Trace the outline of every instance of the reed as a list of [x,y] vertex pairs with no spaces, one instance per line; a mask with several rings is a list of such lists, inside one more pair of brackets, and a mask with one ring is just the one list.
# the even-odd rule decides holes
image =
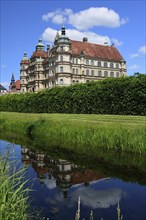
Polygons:
[[25,185],[27,181],[24,181],[23,174],[24,176],[25,169],[22,168],[17,171],[16,171],[15,167],[12,171],[10,168],[12,164],[11,165],[9,161],[10,151],[9,149],[6,155],[0,155],[0,220],[28,220],[28,216],[27,212],[28,208],[28,191],[27,187],[25,190]]

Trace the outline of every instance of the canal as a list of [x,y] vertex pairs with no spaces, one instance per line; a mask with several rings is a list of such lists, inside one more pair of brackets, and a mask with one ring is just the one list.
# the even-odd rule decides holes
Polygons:
[[[94,220],[117,220],[117,206],[119,205],[123,220],[146,220],[146,165],[145,158],[141,158],[142,162],[137,161],[132,163],[130,155],[129,164],[116,164],[112,165],[107,162],[102,163],[101,157],[94,161],[88,161],[88,158],[84,158],[76,160],[68,153],[64,156],[52,151],[45,151],[39,148],[20,144],[14,142],[9,142],[1,139],[0,146],[0,153],[6,152],[7,148],[11,146],[11,161],[13,158],[18,169],[22,165],[27,168],[25,178],[30,180],[27,184],[32,190],[29,194],[30,196],[31,211],[32,219],[36,219],[65,220],[74,220],[76,212],[78,208],[78,200],[80,197],[80,210],[81,218],[89,219],[90,212],[93,211]],[[138,157],[137,160],[141,160]]]

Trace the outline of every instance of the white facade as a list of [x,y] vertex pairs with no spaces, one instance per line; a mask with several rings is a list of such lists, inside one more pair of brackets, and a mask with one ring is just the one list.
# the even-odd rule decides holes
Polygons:
[[[57,86],[69,86],[73,84],[79,83],[83,83],[87,82],[92,81],[102,80],[109,77],[122,77],[126,75],[126,63],[125,61],[117,50],[117,49],[112,46],[105,46],[95,45],[88,43],[86,38],[83,39],[83,42],[78,42],[72,41],[66,36],[65,32],[65,28],[63,26],[62,30],[61,35],[57,34],[52,48],[48,47],[46,53],[43,46],[41,39],[36,47],[36,50],[32,56],[29,61],[25,53],[21,63],[20,75],[21,83],[21,92],[36,92],[47,88],[51,88]],[[96,49],[101,51],[102,47],[105,52],[105,57],[96,56]],[[115,52],[115,55],[111,56],[110,51]],[[95,55],[92,56],[92,47],[95,51],[94,52]],[[90,51],[88,55],[88,50],[85,48],[89,48]]]

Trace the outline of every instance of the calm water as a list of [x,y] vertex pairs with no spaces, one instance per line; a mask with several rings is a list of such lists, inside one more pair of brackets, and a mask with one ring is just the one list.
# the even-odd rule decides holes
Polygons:
[[[38,150],[33,150],[28,147],[30,146],[23,146],[12,144],[12,155],[18,160],[18,166],[23,164],[27,169],[27,176],[30,180],[29,183],[33,190],[30,194],[31,198],[31,210],[37,213],[39,212],[42,217],[48,217],[52,220],[71,220],[75,218],[75,214],[77,209],[79,195],[81,199],[81,218],[89,219],[90,210],[93,210],[95,220],[103,218],[105,220],[117,220],[117,204],[120,203],[121,212],[123,216],[123,220],[146,220],[146,186],[138,184],[137,182],[127,182],[117,178],[113,178],[98,170],[98,168],[93,170],[92,167],[88,168],[85,168],[70,161],[55,157],[55,158]],[[1,140],[0,153],[5,151],[9,143],[5,141]]]

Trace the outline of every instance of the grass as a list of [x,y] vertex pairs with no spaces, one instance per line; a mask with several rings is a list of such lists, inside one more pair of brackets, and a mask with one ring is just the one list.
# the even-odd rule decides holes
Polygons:
[[27,212],[28,208],[28,189],[24,189],[24,187],[27,181],[24,181],[23,175],[25,170],[22,168],[17,171],[16,171],[15,167],[11,172],[10,167],[12,165],[9,161],[10,151],[9,149],[6,155],[0,155],[0,220],[27,220],[28,218]]
[[52,146],[56,146],[68,149],[80,153],[87,153],[91,155],[97,154],[101,149],[107,150],[111,150],[136,153],[141,153],[146,152],[145,124],[145,116],[136,116],[98,115],[56,114],[39,114],[19,113],[1,112],[0,124],[0,131],[13,131],[19,134],[26,134],[32,138],[36,138],[40,140],[44,140]]

